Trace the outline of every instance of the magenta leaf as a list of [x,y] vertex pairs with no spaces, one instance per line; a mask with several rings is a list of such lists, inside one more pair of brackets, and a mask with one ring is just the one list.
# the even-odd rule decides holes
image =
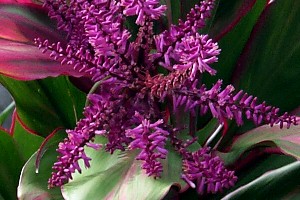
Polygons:
[[29,80],[40,79],[48,77],[56,77],[60,75],[66,75],[78,77],[82,76],[82,74],[74,70],[71,65],[62,65],[57,61],[52,60],[49,55],[51,53],[42,53],[34,43],[34,38],[40,37],[42,39],[46,38],[51,42],[56,42],[64,40],[63,36],[56,31],[55,28],[48,19],[46,13],[41,7],[37,6],[32,7],[28,5],[28,7],[15,5],[0,5],[0,74],[19,80]]

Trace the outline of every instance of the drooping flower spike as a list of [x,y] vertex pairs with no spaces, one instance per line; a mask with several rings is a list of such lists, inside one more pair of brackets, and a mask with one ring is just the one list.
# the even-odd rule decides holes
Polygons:
[[[112,153],[116,150],[140,149],[136,159],[141,161],[141,168],[150,176],[159,177],[164,169],[160,161],[167,158],[168,151],[166,146],[168,142],[183,157],[182,178],[192,187],[196,187],[199,193],[215,193],[232,186],[237,179],[233,171],[227,170],[219,157],[214,155],[213,151],[208,148],[201,148],[194,152],[187,151],[187,147],[198,140],[184,141],[178,139],[180,134],[176,126],[163,115],[167,110],[171,111],[171,115],[175,115],[184,108],[186,112],[203,115],[209,112],[222,123],[225,119],[235,120],[239,126],[243,123],[243,116],[251,120],[257,125],[264,123],[286,125],[297,124],[296,118],[287,114],[280,116],[278,108],[268,106],[264,103],[258,103],[257,98],[240,91],[234,94],[234,87],[230,85],[221,90],[222,80],[217,81],[209,90],[205,85],[199,86],[199,78],[202,73],[216,74],[217,72],[211,65],[216,62],[221,51],[216,43],[206,35],[200,35],[197,31],[205,26],[205,21],[210,17],[215,0],[204,0],[191,9],[185,21],[180,20],[178,25],[171,25],[169,29],[157,35],[153,33],[153,22],[164,16],[166,5],[160,5],[158,0],[94,0],[90,1],[78,0],[65,1],[61,0],[45,0],[45,6],[49,11],[49,16],[57,21],[59,29],[65,31],[67,35],[67,40],[52,44],[46,40],[36,39],[37,46],[44,51],[51,51],[51,55],[54,59],[72,66],[94,82],[101,81],[100,85],[94,94],[88,96],[89,103],[84,110],[84,116],[73,130],[67,130],[68,137],[60,143],[57,150],[60,154],[58,160],[53,167],[54,171],[49,181],[49,187],[61,186],[69,181],[75,171],[81,172],[78,161],[83,160],[86,167],[90,167],[90,160],[84,152],[85,147],[97,149],[102,148]],[[133,38],[125,23],[128,16],[136,17],[136,25],[140,27],[137,36]],[[108,142],[102,146],[92,142],[97,134],[107,138]],[[162,67],[166,73],[158,73]]]
[[136,158],[138,160],[142,160],[141,168],[144,169],[149,176],[153,175],[158,178],[163,170],[163,166],[157,159],[165,159],[168,151],[165,148],[166,141],[169,134],[170,133],[160,128],[159,129],[159,125],[164,124],[163,120],[159,120],[155,123],[151,124],[149,120],[145,119],[137,112],[135,115],[141,123],[141,124],[134,128],[126,130],[126,136],[134,140],[129,144],[128,149],[140,149],[141,151]]

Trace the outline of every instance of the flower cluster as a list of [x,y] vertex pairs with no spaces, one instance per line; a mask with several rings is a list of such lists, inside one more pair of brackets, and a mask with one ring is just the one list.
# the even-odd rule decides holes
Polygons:
[[201,73],[206,71],[213,75],[217,72],[208,65],[218,61],[217,57],[220,51],[217,44],[212,42],[212,40],[208,38],[208,35],[200,35],[196,33],[195,36],[189,36],[182,39],[182,41],[175,46],[175,53],[179,59],[178,59],[182,64],[178,64],[174,65],[174,69],[178,70],[189,69],[191,70],[191,77],[192,81],[196,75],[197,70]]
[[[235,120],[239,126],[243,123],[243,114],[257,125],[264,123],[277,124],[290,126],[297,123],[296,117],[286,114],[279,116],[279,109],[258,102],[257,98],[240,91],[234,94],[234,87],[230,85],[221,90],[222,80],[217,81],[209,90],[205,85],[199,85],[200,74],[207,72],[211,75],[215,75],[217,71],[210,65],[217,62],[220,51],[217,43],[210,39],[208,35],[200,35],[197,31],[205,26],[205,21],[210,17],[215,1],[211,0],[204,0],[197,5],[189,12],[185,21],[180,20],[178,25],[171,25],[169,29],[155,35],[153,29],[154,21],[163,17],[166,6],[160,5],[158,0],[92,0],[88,1],[80,0],[45,0],[45,6],[49,11],[50,17],[57,20],[58,28],[66,32],[67,41],[50,44],[49,40],[36,39],[37,46],[44,51],[51,51],[51,56],[56,60],[71,65],[92,81],[101,83],[93,94],[88,96],[89,104],[85,107],[84,118],[79,121],[75,129],[67,131],[69,137],[60,143],[58,149],[59,155],[58,160],[53,167],[54,171],[49,181],[49,187],[61,186],[69,181],[76,170],[81,172],[78,162],[81,158],[87,168],[90,160],[84,152],[85,146],[97,149],[102,147],[93,142],[95,135],[101,135],[108,138],[108,142],[103,145],[104,149],[112,153],[116,150],[139,149],[136,159],[141,161],[141,167],[150,176],[159,177],[164,169],[161,160],[167,158],[168,151],[166,146],[166,142],[182,156],[182,177],[192,188],[197,186],[198,193],[214,193],[233,185],[236,180],[234,172],[226,169],[220,158],[214,155],[212,150],[202,148],[194,152],[187,151],[187,147],[192,143],[197,142],[197,138],[187,141],[179,140],[176,135],[180,133],[173,120],[167,120],[169,116],[165,113],[171,112],[171,118],[183,109],[193,115],[210,113],[222,123],[225,119]],[[128,16],[136,17],[136,24],[139,28],[136,37],[131,37],[133,33],[127,29],[126,22]],[[189,129],[196,129],[191,123]]]
[[234,175],[234,171],[229,171],[225,168],[223,163],[218,156],[215,156],[210,153],[208,148],[205,147],[195,152],[186,155],[183,161],[183,174],[182,176],[185,181],[190,184],[191,187],[196,187],[193,182],[193,181],[197,183],[197,192],[200,194],[204,194],[205,192],[210,193],[214,193],[221,192],[225,188],[229,188],[233,186],[237,179],[238,178]]
[[195,138],[192,140],[188,140],[185,142],[181,141],[176,135],[177,131],[175,129],[170,136],[170,140],[172,144],[176,151],[182,156],[183,162],[183,172],[181,176],[183,180],[187,182],[189,186],[197,189],[198,194],[213,193],[222,192],[222,189],[232,187],[237,180],[237,178],[234,173],[234,171],[227,170],[219,157],[213,154],[209,147],[204,147],[194,152],[189,152],[186,148],[195,142]]
[[159,128],[159,125],[163,124],[163,120],[159,120],[155,123],[151,124],[149,120],[145,119],[138,113],[135,114],[135,117],[142,123],[133,129],[126,130],[126,136],[134,140],[128,145],[129,149],[141,149],[141,151],[136,158],[137,160],[141,160],[144,162],[141,166],[146,172],[149,176],[153,175],[159,177],[161,172],[163,171],[163,167],[161,163],[156,159],[165,159],[168,151],[165,148],[165,144],[169,133],[163,129]]

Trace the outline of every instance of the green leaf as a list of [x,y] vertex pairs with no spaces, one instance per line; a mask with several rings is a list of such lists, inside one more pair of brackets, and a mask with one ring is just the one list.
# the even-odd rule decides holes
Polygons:
[[170,5],[172,5],[167,9],[170,9],[171,14],[172,18],[172,22],[173,24],[177,24],[179,19],[181,18],[180,0],[167,0],[165,1],[170,1]]
[[228,199],[232,200],[237,199],[253,199],[253,194],[255,194],[255,199],[296,199],[299,194],[300,187],[298,181],[300,177],[300,160],[292,163],[278,169],[274,170],[268,172],[251,182],[241,187],[230,193],[223,198],[224,200]]
[[23,82],[4,77],[0,77],[0,82],[8,89],[15,101],[18,115],[20,118],[22,123],[26,125],[29,130],[40,135],[45,136],[52,132],[55,128],[60,127],[73,128],[77,120],[81,115],[85,100],[85,95],[72,85],[66,77],[50,78],[42,80]]
[[285,129],[280,129],[279,125],[275,125],[273,128],[268,125],[263,126],[259,127],[237,137],[233,143],[231,148],[228,153],[221,154],[222,158],[226,161],[227,164],[231,164],[235,162],[244,152],[258,146],[269,147],[274,147],[275,144],[283,154],[289,155],[297,159],[300,159],[300,133],[299,135],[300,127],[298,126],[293,126],[288,129],[284,128]]
[[41,144],[44,139],[44,138],[41,137],[28,132],[21,126],[19,121],[16,119],[14,123],[13,134],[13,138],[24,161],[28,160],[35,151],[37,151]]
[[299,80],[300,69],[299,65],[300,61],[300,43],[299,36],[300,28],[299,24],[300,14],[300,1],[288,0],[278,0],[268,5],[267,9],[263,12],[258,21],[255,28],[252,32],[250,39],[240,58],[235,72],[236,76],[235,79],[240,88],[247,90],[247,92],[256,95],[261,99],[266,100],[269,104],[278,106],[285,111],[291,110],[299,106],[300,98],[300,78]]
[[[249,12],[250,16],[254,13],[250,13],[252,9],[252,11],[259,12],[257,5],[257,0],[240,0],[232,1],[222,0],[218,0],[220,1],[216,1],[215,6],[216,4],[217,11],[215,15],[213,25],[209,31],[209,35],[213,37],[215,40],[219,40],[228,34],[234,29],[239,27],[236,27],[240,22],[243,23],[244,18]],[[253,23],[249,23],[248,26],[250,27],[254,25]],[[264,6],[261,3],[259,7],[264,8],[260,6]],[[264,4],[266,3],[264,2],[260,2]]]
[[[224,193],[220,193],[218,194],[212,195],[212,200],[220,200],[221,198],[243,186],[256,179],[265,173],[271,170],[274,170],[289,164],[296,161],[295,160],[295,159],[291,157],[284,155],[270,154],[272,155],[263,155],[255,159],[248,162],[241,168],[236,170],[236,174],[238,177],[238,181],[233,187],[228,190],[225,190]],[[235,164],[235,168],[239,168],[239,163]]]
[[1,147],[0,156],[1,159],[0,164],[0,194],[4,199],[9,200],[15,200],[16,198],[16,193],[15,193],[18,182],[19,172],[21,171],[22,165],[24,161],[18,150],[18,148],[12,137],[7,133],[1,130],[0,131],[0,149]]
[[[263,4],[266,1],[257,1],[255,4],[261,4],[261,12],[255,12],[256,5],[253,7],[252,11],[241,20],[236,27],[222,38],[219,43],[222,49],[219,62],[216,66],[218,69],[218,78],[223,78],[226,84],[232,82],[234,83],[237,89],[242,89],[250,94],[258,97],[258,102],[266,101],[268,105],[273,105],[280,108],[284,111],[289,111],[294,109],[299,106],[300,99],[299,88],[300,85],[298,76],[300,68],[298,66],[300,62],[299,38],[297,33],[300,31],[298,24],[300,6],[299,1],[285,0],[277,0],[272,3],[267,5],[265,9]],[[252,122],[245,121],[244,125],[237,129],[233,123],[229,132],[225,137],[221,146],[225,149],[224,144],[230,144],[232,138],[237,132],[241,133],[250,130],[253,126]],[[247,20],[248,16],[253,12],[255,13],[256,19],[252,18]],[[248,25],[253,27],[251,29],[243,28],[240,24]],[[209,77],[204,81],[216,81]],[[238,42],[240,43],[237,49]],[[231,35],[235,32],[237,34]]]
[[60,188],[48,189],[47,182],[51,175],[52,170],[52,166],[57,159],[57,153],[55,150],[56,146],[48,149],[45,153],[45,155],[41,161],[39,171],[39,173],[36,173],[35,162],[37,153],[33,154],[31,158],[27,161],[22,170],[19,183],[18,190],[17,194],[19,199],[26,200],[36,199],[43,200],[59,200],[63,199],[61,193]]
[[[181,160],[175,152],[169,151],[168,158],[163,161],[164,171],[162,174],[162,178],[156,179],[147,176],[140,168],[140,162],[135,160],[136,152],[135,151],[123,152],[115,152],[111,155],[103,150],[96,151],[88,147],[86,150],[88,156],[92,158],[91,164],[91,168],[83,170],[82,174],[75,173],[72,181],[63,186],[62,192],[65,199],[72,199],[76,198],[77,200],[84,199],[154,199],[162,199],[167,193],[173,184],[182,185],[187,185],[180,179],[181,167]],[[99,136],[98,141],[104,141]]]
[[16,199],[16,190],[18,183],[19,175],[21,171],[22,166],[29,157],[36,151],[43,140],[43,138],[37,135],[32,134],[23,129],[15,117],[13,120],[13,125],[11,129],[11,135],[3,131],[0,131],[0,149],[1,147],[0,156],[1,159],[0,164],[0,195],[2,195],[4,199]]
[[[238,59],[246,44],[249,38],[255,24],[258,18],[265,7],[266,1],[255,1],[253,5],[246,5],[251,1],[244,2],[246,1],[236,1],[220,0],[218,8],[209,35],[214,38],[220,39],[218,43],[222,50],[219,59],[218,63],[213,66],[218,71],[217,76],[211,77],[213,76],[204,75],[204,80],[203,82],[207,84],[216,82],[220,78],[224,80],[224,84],[227,84],[231,82],[231,78]],[[239,23],[233,23],[232,19],[234,20]],[[244,9],[244,13],[242,12]]]

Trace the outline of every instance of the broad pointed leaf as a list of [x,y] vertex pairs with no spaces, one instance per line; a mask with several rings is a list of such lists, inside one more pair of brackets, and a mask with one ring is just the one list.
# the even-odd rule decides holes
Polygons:
[[58,127],[74,128],[76,122],[82,113],[85,100],[85,95],[72,85],[66,77],[51,78],[43,80],[22,82],[14,80],[4,77],[0,77],[0,81],[8,90],[10,92],[16,103],[17,112],[21,123],[27,127],[25,128],[35,133],[44,136],[46,136]]
[[55,28],[48,18],[45,10],[36,6],[33,7],[27,6],[10,5],[0,4],[0,74],[21,80],[29,80],[40,79],[48,77],[55,77],[61,75],[69,75],[78,77],[83,75],[76,71],[75,71],[72,66],[68,65],[61,66],[60,62],[54,61],[50,58],[49,53],[42,53],[34,43],[34,38],[48,39],[50,43],[59,41],[64,42],[64,38]]
[[299,134],[300,130],[300,126],[293,126],[288,129],[280,129],[279,125],[275,125],[273,128],[268,125],[263,126],[259,127],[237,137],[233,143],[231,148],[229,152],[222,155],[223,159],[229,164],[231,164],[235,161],[245,152],[257,146],[270,147],[278,147],[281,152],[287,155],[289,155],[297,159],[300,159],[300,136]]
[[[215,79],[208,77],[204,82],[210,81],[214,82],[218,78],[223,78],[225,83],[234,83],[237,89],[241,89],[252,95],[257,96],[260,102],[265,101],[269,104],[280,108],[284,111],[289,111],[299,106],[300,98],[299,92],[300,86],[298,75],[300,73],[299,62],[300,53],[299,46],[299,27],[298,23],[300,6],[299,1],[285,0],[278,0],[266,5],[266,1],[256,1],[256,3],[249,13],[230,31],[219,42],[222,52],[220,56],[219,62],[216,66],[219,73]],[[230,133],[226,135],[221,146],[231,143],[231,139],[236,132],[244,132],[254,127],[251,122],[245,121],[245,125],[237,130],[235,125],[231,125]],[[251,14],[256,17],[250,17]]]
[[52,147],[47,150],[40,164],[39,173],[36,173],[35,165],[36,157],[37,153],[33,154],[31,158],[27,161],[22,170],[19,183],[18,190],[17,194],[19,199],[26,200],[36,199],[43,200],[59,200],[63,199],[59,188],[49,190],[47,187],[47,182],[51,174],[52,166],[56,160],[57,154],[55,150],[56,147]]
[[22,166],[29,157],[36,151],[43,140],[43,138],[39,136],[30,133],[23,129],[19,124],[18,119],[14,118],[13,123],[11,130],[12,131],[11,135],[1,130],[0,131],[0,145],[1,149],[0,154],[1,159],[0,164],[0,200],[2,195],[4,199],[16,199],[16,190],[18,183],[19,177],[20,171],[21,173]]
[[1,200],[1,195],[4,199],[8,200],[12,200],[16,199],[15,191],[18,184],[19,171],[20,173],[22,166],[22,165],[24,161],[22,158],[21,154],[19,152],[17,144],[15,142],[11,136],[7,133],[1,130],[0,131],[0,145],[1,149],[0,154],[1,161],[0,162],[0,198]]
[[[213,25],[209,31],[209,35],[218,41],[224,37],[232,31],[234,31],[233,29],[237,28],[237,26],[240,26],[239,23],[244,23],[243,21],[248,19],[249,21],[249,16],[247,16],[248,14],[253,15],[252,19],[256,19],[255,18],[253,14],[255,13],[248,13],[255,11],[253,12],[259,13],[261,12],[261,8],[264,8],[264,4],[265,6],[267,0],[261,2],[261,3],[258,8],[257,0],[240,0],[232,1],[222,0],[218,0],[220,1],[216,4],[217,6],[217,11],[215,16],[214,17]],[[249,23],[248,26],[249,28],[253,27],[255,20],[251,20],[252,23]],[[245,38],[249,35],[245,34]]]
[[222,199],[226,200],[243,199],[247,200],[248,199],[253,199],[255,193],[255,199],[299,199],[299,192],[300,188],[299,184],[300,172],[300,160],[275,170],[270,171],[261,176],[253,181],[239,188],[227,195]]
[[249,93],[253,94],[273,105],[279,106],[282,110],[287,111],[291,110],[299,106],[300,98],[300,81],[299,77],[300,71],[300,35],[298,34],[300,31],[299,21],[300,17],[300,1],[288,0],[276,0],[269,4],[260,17],[242,54],[237,64],[235,71],[235,80],[239,87],[245,90]]
[[12,130],[13,132],[13,136],[12,136],[24,161],[28,160],[35,151],[37,151],[41,144],[44,139],[43,137],[27,132],[20,124],[20,123],[18,119],[15,119],[14,126]]
[[264,9],[266,4],[265,0],[256,1],[250,0],[230,1],[224,0],[220,0],[219,6],[214,19],[210,32],[211,37],[219,40],[218,42],[220,47],[222,50],[219,59],[218,63],[214,65],[215,69],[218,71],[217,76],[211,77],[213,76],[204,75],[204,82],[207,84],[216,82],[219,78],[223,79],[225,85],[231,83],[231,76],[237,61],[246,44],[255,25],[261,13]]
[[172,185],[175,184],[186,185],[180,178],[181,166],[181,160],[175,152],[170,151],[167,159],[163,161],[164,171],[162,174],[162,178],[156,179],[147,176],[140,168],[140,162],[135,160],[136,152],[126,152],[124,153],[116,152],[112,155],[102,150],[96,151],[88,148],[86,152],[92,158],[91,165],[91,169],[83,170],[82,174],[75,174],[71,182],[63,186],[62,192],[65,199],[73,199],[75,198],[79,200],[90,199],[137,199],[135,200],[144,199],[162,199],[167,193]]
[[295,160],[295,159],[291,157],[284,155],[275,154],[267,155],[262,154],[261,156],[257,156],[254,160],[247,160],[250,162],[243,162],[242,160],[240,164],[240,162],[235,165],[235,168],[239,168],[236,172],[238,176],[238,182],[231,188],[230,189],[218,194],[212,195],[212,200],[219,200],[223,197],[230,193],[247,184],[253,181],[261,176],[265,173],[269,171],[274,170],[289,164],[296,161]]

